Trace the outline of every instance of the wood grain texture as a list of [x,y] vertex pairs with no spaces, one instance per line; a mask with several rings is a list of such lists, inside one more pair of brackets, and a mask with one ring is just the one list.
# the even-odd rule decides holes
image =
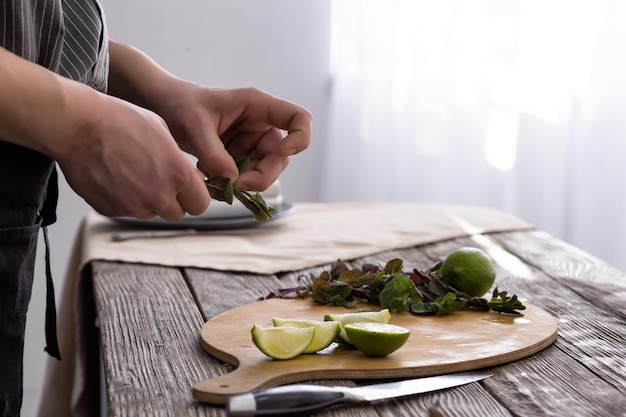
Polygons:
[[568,287],[582,298],[601,309],[606,310],[626,321],[626,274],[594,256],[547,234],[538,230],[527,233],[498,233],[492,235],[505,249],[509,249],[525,263],[535,266],[554,279],[561,285]]
[[177,269],[136,265],[125,265],[107,262],[94,262],[93,267],[93,278],[97,312],[99,318],[109,416],[203,416],[220,415],[219,410],[205,407],[198,407],[191,394],[191,385],[198,380],[219,375],[222,371],[220,363],[204,353],[200,347],[197,337],[203,321],[187,286]]
[[556,344],[528,358],[493,369],[494,376],[485,380],[484,384],[492,395],[508,407],[515,415],[524,416],[624,416],[626,411],[626,398],[623,392],[592,373],[573,358],[563,354]]
[[[383,253],[348,261],[358,266],[365,262],[383,263],[395,257],[403,258],[406,267],[423,269],[444,258],[453,249],[463,246],[475,246],[484,249],[495,261],[497,272],[496,285],[547,311],[558,320],[559,336],[553,345],[530,357],[492,368],[494,376],[480,383],[408,399],[400,399],[375,405],[342,405],[318,412],[314,416],[375,416],[428,415],[428,409],[435,409],[445,416],[521,416],[534,415],[626,416],[626,365],[623,345],[626,338],[626,275],[594,257],[542,232],[533,231],[480,235]],[[253,301],[278,288],[293,287],[301,275],[318,275],[325,266],[271,276],[262,276],[186,268],[183,275],[176,269],[98,262],[94,266],[94,284],[100,322],[110,415],[121,416],[186,416],[224,415],[223,407],[199,404],[192,397],[191,388],[194,383],[231,372],[233,368],[201,351],[199,338],[204,319]],[[310,382],[325,385],[353,386],[374,381],[326,380]]]
[[399,399],[388,402],[378,408],[381,416],[395,417],[400,416],[435,416],[456,417],[479,416],[501,417],[512,416],[508,409],[484,389],[484,382],[470,384],[452,389],[439,392],[421,395],[419,397]]
[[279,275],[261,275],[236,272],[227,272],[189,268],[185,269],[185,274],[206,320],[218,314],[265,297],[271,292],[281,288],[291,288],[299,285],[299,277],[317,275],[331,265],[322,265],[300,271],[284,273]]
[[205,320],[209,319],[218,314],[244,304],[250,303],[267,294],[269,288],[273,288],[282,285],[275,275],[260,275],[237,272],[227,272],[186,268],[185,274],[193,293],[199,304]]
[[[539,369],[531,375],[537,379],[524,381],[515,377],[519,371],[515,364],[509,366],[513,369],[507,375],[516,379],[518,384],[513,389],[536,392],[538,395],[514,396],[516,406],[528,411],[519,415],[569,415],[569,409],[578,409],[580,413],[571,415],[617,415],[614,410],[626,410],[626,395],[620,394],[626,391],[626,363],[623,345],[626,338],[626,324],[615,311],[612,304],[605,304],[588,296],[584,297],[572,289],[576,282],[588,282],[590,276],[600,276],[611,267],[587,254],[579,256],[568,255],[568,245],[557,239],[549,237],[542,233],[526,232],[527,239],[521,238],[519,233],[496,234],[489,238],[464,238],[429,246],[430,253],[442,250],[444,254],[459,246],[477,246],[488,252],[495,259],[497,271],[497,285],[546,310],[558,320],[559,335],[554,347],[548,349],[551,353],[551,362],[539,364],[541,355],[534,355],[532,363]],[[573,377],[577,384],[593,381],[584,394],[576,394],[576,389],[572,389],[572,380],[559,378],[557,370],[568,370],[579,364],[583,365]],[[499,374],[484,383],[493,387],[494,394],[499,388]],[[574,278],[563,284],[564,270],[577,272]],[[622,274],[615,274],[613,282],[619,287],[625,282]],[[603,392],[613,393],[614,401],[609,401]],[[581,395],[588,395],[587,400],[579,401]],[[579,254],[580,250],[573,250],[573,254]]]
[[[571,250],[577,256],[562,254],[570,252],[565,243],[541,234],[531,233],[526,240],[515,234],[496,235],[497,240],[505,243],[509,253],[513,252],[520,255],[517,259],[528,267],[530,274],[520,274],[518,269],[501,273],[503,280],[507,287],[538,304],[557,318],[559,325],[559,337],[557,346],[571,357],[620,391],[626,392],[626,358],[624,346],[626,339],[626,322],[623,315],[626,296],[619,296],[619,288],[626,287],[626,276],[590,255]],[[617,293],[609,295],[609,288],[618,288]],[[608,285],[604,274],[613,275]],[[598,283],[591,287],[593,291],[589,290],[589,284],[592,280]],[[620,297],[622,302],[612,301]],[[626,395],[621,399],[626,402]],[[547,257],[544,253],[553,254]]]

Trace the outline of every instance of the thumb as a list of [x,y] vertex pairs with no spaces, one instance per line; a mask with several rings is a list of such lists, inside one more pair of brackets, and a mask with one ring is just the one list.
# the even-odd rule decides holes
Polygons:
[[203,213],[207,208],[210,201],[210,197],[207,189],[204,183],[204,176],[201,172],[190,167],[193,173],[187,182],[185,188],[181,190],[177,196],[177,200],[186,212],[192,215],[198,215]]
[[194,147],[194,153],[198,161],[197,166],[201,171],[210,176],[220,176],[228,178],[234,182],[238,177],[238,169],[234,160],[225,148],[219,137],[213,135]]

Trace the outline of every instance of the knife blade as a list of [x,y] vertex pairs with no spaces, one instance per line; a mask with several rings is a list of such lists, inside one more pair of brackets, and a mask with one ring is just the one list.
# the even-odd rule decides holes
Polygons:
[[493,375],[486,372],[460,372],[451,374],[356,387],[331,387],[301,384],[288,385],[255,392],[231,396],[228,400],[226,408],[227,416],[238,417],[299,413],[318,409],[342,402],[354,403],[363,402],[371,402],[441,390],[479,381]]

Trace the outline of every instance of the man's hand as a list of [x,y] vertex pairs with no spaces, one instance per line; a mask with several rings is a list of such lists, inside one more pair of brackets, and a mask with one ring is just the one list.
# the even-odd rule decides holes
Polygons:
[[194,168],[190,161],[178,147],[162,119],[152,112],[115,98],[101,96],[95,105],[94,114],[99,114],[99,122],[92,124],[82,140],[72,142],[72,147],[54,155],[72,188],[100,213],[109,216],[131,216],[143,219],[159,216],[167,220],[178,220],[187,213],[198,215],[207,209],[210,198],[203,181],[204,175]]
[[[261,191],[270,186],[279,176],[289,163],[289,157],[308,148],[311,139],[312,121],[311,113],[301,107],[253,88],[224,90],[208,88],[189,83],[181,83],[179,89],[173,92],[171,99],[163,103],[157,110],[166,121],[181,148],[196,156],[199,162],[199,168],[207,174],[227,177],[235,181],[235,185],[238,189]],[[250,162],[246,170],[239,176],[234,160],[245,153],[250,157]]]
[[[109,97],[84,85],[64,78],[0,48],[0,139],[24,146],[49,156],[58,162],[72,188],[100,213],[109,216],[133,216],[145,219],[159,215],[168,220],[179,220],[185,213],[200,214],[208,207],[210,196],[203,182],[204,174],[225,176],[234,181],[237,189],[262,191],[275,181],[288,164],[290,156],[307,148],[311,139],[311,114],[303,108],[255,89],[218,90],[200,86],[174,77],[136,49],[110,41],[110,58]],[[250,159],[248,169],[239,175],[234,159],[245,153]],[[195,169],[180,148],[198,157],[200,171]]]
[[148,218],[158,215],[169,220],[179,219],[186,213],[201,214],[208,206],[210,198],[203,181],[204,175],[197,170],[179,148],[163,120],[154,113],[118,99],[99,93],[87,86],[65,78],[0,48],[0,139],[35,150],[50,157],[58,162],[72,188],[100,213],[110,216],[132,216]]
[[[200,170],[211,176],[223,176],[235,181],[236,187],[243,190],[262,191],[274,182],[289,163],[289,157],[307,148],[311,140],[312,116],[306,109],[253,88],[237,89],[212,89],[179,79],[166,71],[140,51],[130,46],[110,40],[109,45],[111,69],[109,80],[109,94],[156,112],[163,118],[181,148],[198,158]],[[243,154],[249,155],[250,163],[246,171],[239,176],[234,159]]]

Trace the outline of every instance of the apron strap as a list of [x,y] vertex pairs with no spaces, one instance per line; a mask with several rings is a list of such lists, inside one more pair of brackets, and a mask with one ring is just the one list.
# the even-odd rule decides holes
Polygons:
[[56,206],[58,198],[58,174],[54,165],[49,179],[46,199],[41,210],[42,220],[42,226],[45,245],[46,297],[45,328],[46,347],[44,349],[49,355],[61,361],[60,349],[58,345],[56,304],[55,299],[54,283],[52,277],[50,257],[50,246],[48,236],[48,226],[56,221]]
[[57,320],[55,296],[54,285],[52,277],[50,262],[50,251],[47,226],[43,226],[43,233],[46,251],[45,256],[46,284],[46,301],[45,324],[45,330],[46,346],[44,349],[49,355],[61,361],[61,356],[58,344],[57,331]]

